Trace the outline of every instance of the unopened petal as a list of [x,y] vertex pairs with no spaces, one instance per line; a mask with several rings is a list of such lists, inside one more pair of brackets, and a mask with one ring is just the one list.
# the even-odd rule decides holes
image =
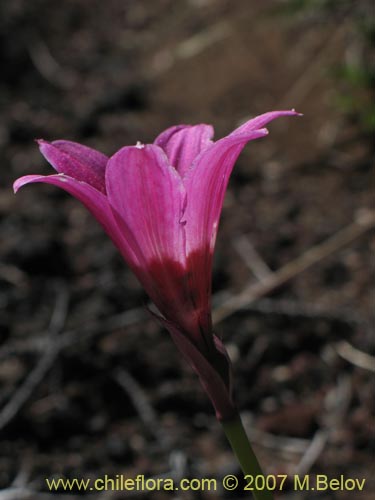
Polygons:
[[67,175],[77,180],[89,184],[100,192],[105,193],[105,170],[108,159],[105,155],[100,152],[88,147],[71,141],[59,140],[50,143],[43,140],[38,140],[40,151],[57,172]]
[[164,150],[167,155],[171,165],[175,167],[183,178],[192,164],[195,158],[211,144],[214,132],[212,126],[203,124],[192,126],[179,126],[168,129],[164,132],[155,140],[155,144],[160,146]]

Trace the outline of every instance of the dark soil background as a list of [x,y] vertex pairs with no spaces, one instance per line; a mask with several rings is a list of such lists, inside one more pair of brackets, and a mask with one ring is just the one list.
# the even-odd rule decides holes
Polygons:
[[[375,239],[370,230],[373,202],[371,143],[358,115],[340,107],[339,95],[351,96],[352,87],[334,75],[341,63],[361,58],[364,50],[357,28],[357,18],[370,16],[369,2],[336,2],[338,8],[306,10],[285,16],[277,10],[287,2],[235,0],[63,0],[13,0],[0,3],[1,118],[0,235],[0,499],[94,498],[105,499],[143,497],[129,492],[48,492],[45,477],[92,478],[117,475],[156,477],[221,477],[228,472],[241,475],[210,405],[195,376],[177,353],[169,337],[146,313],[147,297],[96,222],[77,201],[55,187],[32,185],[14,196],[11,183],[20,175],[53,172],[39,153],[34,138],[75,140],[111,154],[124,145],[151,141],[163,129],[177,123],[213,123],[217,138],[227,134],[247,117],[273,109],[294,108],[304,113],[303,119],[283,119],[270,125],[270,136],[248,145],[236,165],[226,199],[216,249],[214,279],[216,331],[223,337],[233,360],[237,401],[252,442],[267,473],[327,474],[331,477],[367,478],[365,492],[293,492],[289,484],[279,496],[286,499],[374,499],[374,434],[373,281]],[[249,498],[239,492],[231,493],[218,492],[144,493],[143,498],[164,499]],[[356,90],[356,102],[367,103],[366,89]],[[248,288],[245,301],[236,297]]]

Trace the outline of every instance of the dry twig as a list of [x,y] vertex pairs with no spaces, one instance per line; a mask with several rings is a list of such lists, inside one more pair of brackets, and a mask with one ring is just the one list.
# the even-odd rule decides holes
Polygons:
[[35,67],[46,80],[53,85],[63,89],[70,89],[74,84],[77,79],[75,77],[71,71],[61,66],[53,56],[50,50],[46,44],[41,38],[37,37],[30,44],[28,48],[31,59]]
[[340,321],[351,324],[359,324],[363,322],[362,318],[353,311],[349,311],[342,309],[328,309],[317,304],[307,303],[301,301],[288,299],[282,299],[262,298],[249,305],[249,308],[254,311],[265,314],[269,314],[282,315],[294,317],[300,317],[334,320]]
[[248,285],[243,291],[233,296],[220,305],[214,312],[213,317],[214,323],[218,323],[232,314],[236,311],[247,306],[251,303],[287,282],[312,266],[338,251],[374,227],[375,217],[373,214],[368,214],[360,220],[352,223],[323,242],[309,249],[302,255],[271,274],[260,282]]
[[311,469],[323,451],[330,439],[333,430],[338,428],[347,413],[352,393],[352,388],[349,376],[343,376],[339,378],[338,383],[327,395],[325,399],[325,411],[321,418],[323,427],[316,432],[314,436],[293,473],[301,476],[307,474]]
[[[144,320],[146,316],[146,312],[144,308],[135,308],[110,317],[104,320],[85,320],[82,325],[65,331],[59,335],[55,342],[59,349],[65,349],[79,342],[88,340],[100,334],[111,332],[111,331],[133,325]],[[6,344],[0,351],[0,360],[5,358],[14,353],[41,352],[45,351],[46,337],[46,333],[40,334],[40,336],[25,340]]]
[[54,363],[59,351],[59,345],[55,338],[62,328],[65,322],[67,310],[68,298],[65,287],[63,287],[58,295],[52,316],[49,329],[49,343],[43,354],[34,368],[18,389],[15,392],[12,397],[0,412],[0,430],[4,428],[17,414],[22,407],[32,394]]
[[170,50],[159,53],[154,60],[152,77],[156,77],[161,74],[167,71],[178,61],[189,59],[198,55],[208,47],[230,35],[232,27],[228,22],[222,21],[199,33],[183,41],[175,47],[173,51]]
[[369,371],[375,372],[375,357],[371,355],[357,349],[348,342],[344,340],[345,341],[341,341],[335,345],[335,350],[342,358],[356,366]]
[[124,389],[129,396],[141,419],[146,429],[164,448],[167,443],[167,440],[165,435],[160,428],[157,415],[149,401],[145,392],[142,388],[130,373],[123,369],[117,369],[113,375],[118,384]]
[[308,473],[308,472],[321,454],[327,443],[329,437],[330,431],[326,429],[321,429],[316,432],[314,436],[302,457],[298,465],[295,470],[294,474],[302,476]]
[[234,245],[237,251],[244,261],[247,266],[252,272],[257,279],[261,281],[269,276],[272,272],[271,270],[256,250],[251,242],[247,236],[243,235],[234,241]]

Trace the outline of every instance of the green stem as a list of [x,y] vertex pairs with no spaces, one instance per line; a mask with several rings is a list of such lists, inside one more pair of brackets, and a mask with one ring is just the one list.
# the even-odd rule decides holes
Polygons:
[[261,488],[263,481],[255,481],[255,476],[261,476],[265,477],[251,446],[239,415],[238,415],[229,421],[222,421],[221,423],[228,440],[245,476],[248,475],[254,476],[254,480],[250,485],[250,480],[246,480],[246,484],[254,488],[252,492],[255,500],[273,500],[273,496],[272,492],[266,489],[256,489],[256,482]]

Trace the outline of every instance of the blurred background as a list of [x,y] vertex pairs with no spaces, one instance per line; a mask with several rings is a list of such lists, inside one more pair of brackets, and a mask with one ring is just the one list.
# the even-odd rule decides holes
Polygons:
[[[215,329],[224,338],[234,365],[236,398],[252,441],[267,474],[323,474],[368,479],[360,498],[369,499],[374,488],[374,405],[373,394],[374,262],[372,148],[370,139],[375,128],[373,46],[375,29],[372,2],[336,0],[152,0],[63,0],[5,0],[0,3],[1,118],[0,235],[0,484],[0,499],[82,498],[77,490],[67,494],[47,492],[45,477],[96,478],[106,475],[222,478],[225,473],[241,474],[208,402],[193,373],[180,357],[168,336],[146,313],[147,297],[96,222],[77,201],[55,187],[32,185],[14,196],[11,183],[21,175],[53,172],[41,156],[33,139],[68,139],[87,144],[110,155],[124,145],[151,141],[161,130],[177,123],[213,123],[218,139],[249,117],[272,109],[295,108],[305,116],[271,123],[269,137],[247,145],[237,164],[227,194],[218,237],[213,280]],[[353,499],[353,492],[293,492],[289,482],[279,497],[298,499]],[[174,499],[245,498],[244,492],[176,492]],[[105,492],[99,499],[122,498],[123,492]],[[173,498],[168,493],[143,494],[154,499]]]

